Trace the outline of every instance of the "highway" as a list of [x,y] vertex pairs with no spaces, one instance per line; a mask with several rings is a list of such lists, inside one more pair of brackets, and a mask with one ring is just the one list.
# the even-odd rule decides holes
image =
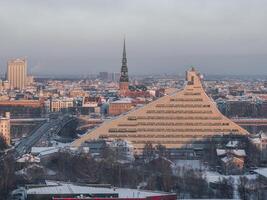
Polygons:
[[51,133],[49,132],[53,131],[53,134],[57,134],[66,124],[73,120],[73,118],[68,116],[62,116],[55,119],[51,119],[41,125],[41,126],[34,130],[33,131],[29,136],[24,138],[15,148],[16,152],[18,157],[20,157],[24,154],[30,152],[31,148],[32,147],[46,134]]

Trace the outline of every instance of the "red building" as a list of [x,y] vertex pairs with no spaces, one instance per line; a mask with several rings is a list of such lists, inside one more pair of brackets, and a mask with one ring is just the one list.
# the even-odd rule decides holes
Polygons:
[[96,200],[176,200],[177,198],[176,193],[158,192],[143,190],[125,188],[121,188],[113,187],[109,185],[98,185],[92,184],[94,185],[82,184],[70,183],[55,181],[46,181],[46,184],[36,185],[28,185],[24,188],[20,188],[12,192],[12,196],[24,196],[28,200],[36,200],[34,199],[43,200],[49,199],[58,200],[89,200],[87,199]]

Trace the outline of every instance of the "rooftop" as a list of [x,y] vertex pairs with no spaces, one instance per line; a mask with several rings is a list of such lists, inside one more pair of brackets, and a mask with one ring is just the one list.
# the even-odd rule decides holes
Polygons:
[[82,195],[91,194],[117,194],[119,198],[144,198],[152,196],[160,196],[169,194],[171,193],[160,192],[156,192],[148,191],[133,189],[124,188],[106,187],[96,187],[85,185],[80,185],[72,183],[59,182],[53,181],[48,181],[46,185],[40,185],[40,187],[36,186],[36,185],[32,187],[28,185],[28,189],[26,189],[28,195],[31,194],[84,194]]

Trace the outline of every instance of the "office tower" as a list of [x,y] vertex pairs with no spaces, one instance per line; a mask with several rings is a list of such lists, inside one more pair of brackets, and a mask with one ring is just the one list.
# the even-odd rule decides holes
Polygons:
[[120,96],[125,97],[126,97],[129,91],[129,82],[128,71],[127,62],[126,53],[125,38],[124,40],[123,53],[122,62],[121,73],[119,83],[119,90]]
[[104,138],[109,140],[116,139],[126,140],[132,143],[136,152],[141,152],[146,143],[150,141],[153,145],[162,144],[168,148],[177,149],[204,149],[206,145],[213,141],[224,140],[224,136],[231,137],[241,138],[240,136],[250,134],[245,130],[220,113],[213,100],[211,100],[205,92],[201,80],[200,75],[193,68],[187,72],[186,75],[187,84],[183,90],[170,95],[164,96],[142,107],[106,123],[75,141],[74,145],[80,146],[84,141],[100,138]]
[[11,89],[16,89],[23,90],[25,87],[27,83],[27,63],[26,59],[22,59],[18,58],[19,59],[13,59],[8,61],[7,66],[7,78],[9,82],[10,88]]
[[2,136],[6,143],[6,144],[10,145],[10,113],[8,112],[6,112],[4,117],[0,117],[0,136]]

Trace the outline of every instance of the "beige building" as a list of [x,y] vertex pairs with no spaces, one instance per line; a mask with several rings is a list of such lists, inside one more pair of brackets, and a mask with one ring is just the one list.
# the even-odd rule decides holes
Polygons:
[[10,136],[10,113],[8,112],[6,112],[4,117],[0,117],[0,134],[4,139],[9,146],[10,144],[10,139],[11,141]]
[[84,141],[100,138],[111,140],[114,139],[120,139],[130,141],[133,145],[136,152],[140,152],[146,143],[150,141],[153,145],[162,144],[168,148],[181,149],[196,149],[201,148],[217,137],[219,139],[226,135],[238,137],[249,134],[246,130],[242,128],[220,113],[214,101],[208,97],[203,88],[200,75],[193,68],[187,72],[186,75],[187,84],[184,89],[172,94],[164,96],[138,109],[132,111],[113,120],[106,122],[101,126],[78,139],[72,144],[76,146],[81,145]]
[[7,66],[7,78],[9,83],[10,89],[17,89],[21,90],[24,89],[27,84],[27,60],[23,58],[19,58],[17,59],[13,59],[8,61]]
[[84,97],[88,96],[88,93],[81,88],[75,88],[69,91],[69,97]]
[[66,109],[73,107],[73,98],[61,98],[59,99],[52,99],[51,102],[50,108],[51,112],[56,112]]
[[30,86],[34,84],[34,76],[27,76],[27,82],[26,82],[28,86]]

